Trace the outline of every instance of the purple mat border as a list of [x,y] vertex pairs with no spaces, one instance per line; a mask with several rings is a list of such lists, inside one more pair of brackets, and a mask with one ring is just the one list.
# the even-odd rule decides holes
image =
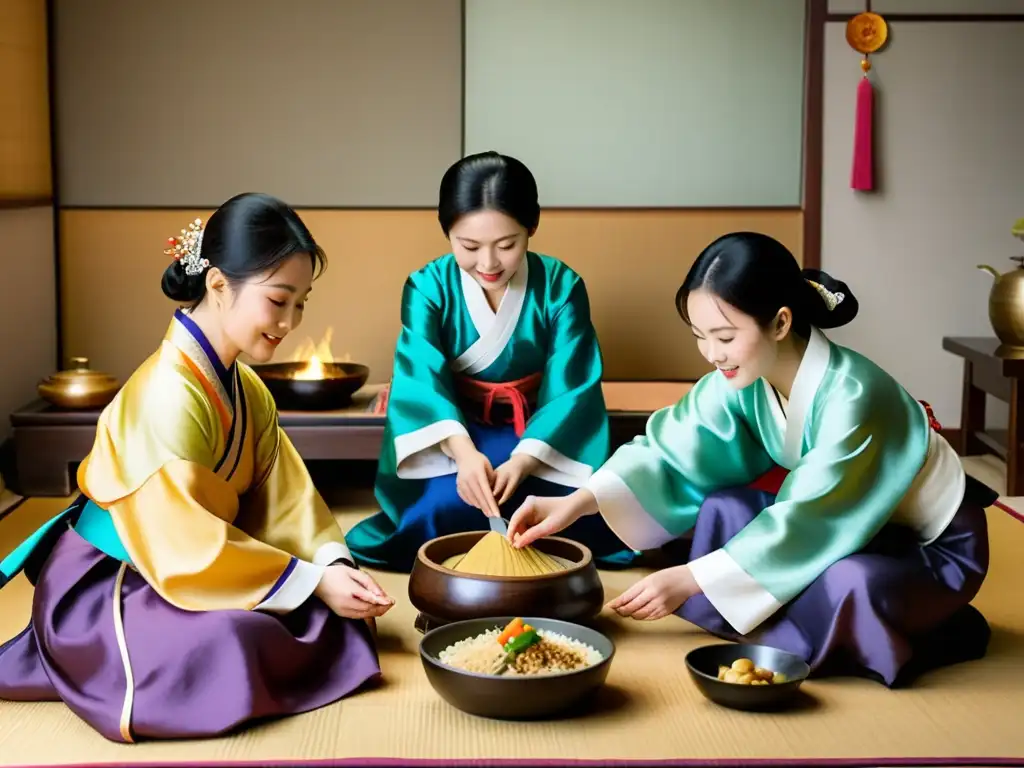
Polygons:
[[1024,523],[1024,514],[1021,513],[1013,509],[1007,505],[997,500],[993,505],[1011,516],[1020,522]]
[[[297,766],[304,768],[346,768],[360,766],[367,768],[398,768],[406,766],[413,768],[522,768],[529,766],[552,768],[559,766],[574,768],[739,768],[746,766],[761,768],[806,768],[811,765],[829,768],[941,768],[947,766],[1024,766],[1024,756],[1019,757],[887,758],[719,759],[621,759],[599,760],[570,759],[566,760],[550,759],[522,760],[503,758],[440,759],[362,758],[244,761],[111,762],[60,764],[60,768],[182,768],[200,766],[216,768],[278,768]],[[20,764],[9,768],[54,768],[54,765]]]

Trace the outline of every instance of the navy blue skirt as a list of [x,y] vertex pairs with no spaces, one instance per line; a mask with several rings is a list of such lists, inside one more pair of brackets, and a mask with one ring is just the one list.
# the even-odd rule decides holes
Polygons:
[[[488,520],[482,511],[468,505],[459,497],[456,487],[457,477],[455,473],[418,482],[423,483],[423,492],[416,502],[403,511],[397,526],[383,510],[353,527],[358,535],[346,537],[354,558],[360,565],[375,569],[408,573],[413,567],[418,549],[432,538],[460,532],[489,530]],[[598,568],[621,569],[631,566],[638,555],[627,547],[611,530],[598,514],[582,518],[558,535],[578,542],[590,548]],[[466,427],[476,448],[487,457],[495,469],[508,460],[520,439],[511,425],[493,426],[470,422]],[[552,497],[566,496],[576,490],[529,475],[500,510],[507,520],[529,495]]]

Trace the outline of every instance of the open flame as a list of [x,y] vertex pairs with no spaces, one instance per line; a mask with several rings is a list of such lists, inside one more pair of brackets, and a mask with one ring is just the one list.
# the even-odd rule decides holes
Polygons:
[[341,358],[335,358],[331,351],[331,342],[333,334],[333,327],[328,327],[322,340],[318,343],[314,343],[311,338],[307,338],[298,348],[293,356],[293,362],[306,362],[305,366],[294,373],[292,378],[300,380],[321,380],[326,378],[324,365],[336,362],[351,362],[351,357],[347,354]]

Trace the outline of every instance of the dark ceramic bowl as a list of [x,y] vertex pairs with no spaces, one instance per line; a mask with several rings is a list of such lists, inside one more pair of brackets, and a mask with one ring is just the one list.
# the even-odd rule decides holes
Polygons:
[[467,713],[482,717],[507,720],[537,720],[566,713],[585,702],[606,680],[615,651],[614,643],[605,635],[593,629],[573,623],[538,617],[523,617],[523,621],[540,630],[547,630],[586,643],[598,651],[604,658],[596,664],[580,670],[547,675],[491,675],[471,673],[443,664],[439,659],[441,652],[452,644],[495,628],[502,628],[514,619],[513,615],[455,622],[431,630],[420,641],[420,655],[426,675],[432,687],[446,702]]
[[310,411],[341,409],[351,404],[353,394],[364,386],[369,376],[369,367],[360,364],[343,362],[323,363],[324,377],[319,379],[296,379],[295,375],[306,368],[307,362],[285,362],[252,366],[269,389],[279,410],[291,410]]
[[568,570],[539,576],[517,577],[488,576],[460,573],[440,565],[450,557],[469,551],[487,532],[473,531],[448,535],[431,540],[420,548],[410,576],[408,590],[410,601],[421,613],[416,625],[422,629],[459,621],[505,615],[532,616],[586,623],[598,615],[604,606],[604,589],[590,550],[579,543],[559,537],[547,537],[534,543],[535,548],[547,554],[574,563]]
[[[691,677],[702,694],[717,704],[734,709],[753,711],[764,711],[783,708],[793,702],[801,685],[809,674],[810,668],[799,656],[765,645],[724,643],[704,646],[693,650],[684,658]],[[755,665],[786,676],[786,682],[757,686],[726,682],[718,679],[718,666],[729,666],[740,658],[750,659]]]

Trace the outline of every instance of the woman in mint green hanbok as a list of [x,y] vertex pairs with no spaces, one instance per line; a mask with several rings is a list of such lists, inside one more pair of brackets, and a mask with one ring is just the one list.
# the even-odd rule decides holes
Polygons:
[[[994,503],[997,494],[965,474],[957,455],[940,433],[928,406],[912,398],[891,376],[864,357],[827,339],[821,330],[852,321],[859,307],[848,287],[818,270],[803,270],[782,244],[762,234],[736,233],[716,240],[698,258],[677,295],[677,307],[715,371],[704,376],[679,403],[652,414],[644,434],[618,450],[579,490],[564,498],[530,498],[513,515],[507,534],[518,547],[592,516],[603,518],[624,541],[638,550],[655,548],[693,530],[688,563],[651,573],[609,604],[618,614],[648,621],[674,613],[720,637],[766,644],[800,654],[816,674],[863,674],[891,687],[907,683],[926,670],[984,656],[990,633],[986,620],[970,604],[986,576],[989,556],[985,507]],[[772,491],[748,487],[775,465],[785,473]]]
[[[382,511],[349,530],[345,540],[357,562],[370,567],[409,572],[419,547],[432,538],[456,532],[488,529],[490,520],[516,508],[529,493],[562,496],[582,486],[609,455],[609,428],[601,386],[603,367],[584,280],[563,262],[527,249],[540,217],[536,182],[528,169],[516,159],[490,152],[463,158],[448,170],[440,183],[439,222],[453,249],[408,277],[402,296],[402,323],[390,386],[379,405],[388,414],[375,489]],[[628,566],[635,555],[597,518],[572,525],[564,534],[588,546],[602,567]]]

